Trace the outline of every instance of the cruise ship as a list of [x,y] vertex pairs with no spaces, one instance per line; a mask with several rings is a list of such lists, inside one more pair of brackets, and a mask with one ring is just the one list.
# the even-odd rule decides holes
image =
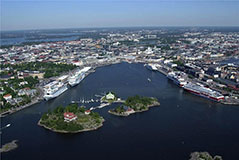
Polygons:
[[68,89],[67,86],[67,82],[66,84],[67,80],[66,82],[68,76],[63,76],[58,79],[52,82],[51,82],[45,86],[44,87],[44,94],[43,98],[46,100],[49,100],[57,97]]
[[152,64],[151,63],[143,65],[150,70],[155,71],[157,71],[157,66],[159,65],[155,64]]
[[186,74],[183,72],[178,71],[176,72],[169,72],[167,76],[170,80],[171,80],[177,85],[181,87],[182,87],[187,83],[184,78],[185,76],[186,78]]
[[77,71],[68,78],[68,81],[69,85],[73,87],[74,86],[80,83],[85,77],[85,73],[91,69],[91,67],[86,67],[82,69]]
[[207,98],[211,100],[219,102],[218,101],[224,100],[224,96],[220,93],[216,91],[214,91],[209,88],[204,87],[202,84],[198,84],[197,82],[197,84],[189,82],[183,86],[184,89],[189,92],[202,97]]

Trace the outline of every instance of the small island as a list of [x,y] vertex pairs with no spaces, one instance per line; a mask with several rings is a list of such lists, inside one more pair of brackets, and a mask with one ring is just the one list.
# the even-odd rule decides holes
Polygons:
[[110,113],[114,115],[121,116],[129,116],[131,114],[139,112],[143,112],[149,110],[149,108],[155,106],[159,106],[160,104],[156,98],[150,97],[146,97],[135,95],[137,96],[129,97],[128,97],[126,101],[125,100],[124,105],[120,106],[117,107],[108,111]]
[[18,141],[16,140],[11,141],[13,142],[6,143],[6,144],[1,147],[3,148],[0,148],[0,153],[4,152],[8,152],[17,148],[18,146],[16,142]]
[[207,152],[193,152],[192,154],[191,152],[191,156],[190,160],[223,160],[222,157],[217,155],[213,157]]
[[63,106],[59,106],[57,107],[52,111],[49,110],[47,113],[44,113],[38,123],[38,125],[55,132],[64,133],[77,133],[87,131],[95,130],[103,126],[104,118],[100,116],[97,112],[91,112],[90,110],[86,110],[85,107],[80,107],[79,108],[77,104],[70,104],[64,108]]

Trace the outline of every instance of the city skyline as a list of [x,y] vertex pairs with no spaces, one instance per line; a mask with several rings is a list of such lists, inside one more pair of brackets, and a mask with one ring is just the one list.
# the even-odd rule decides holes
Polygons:
[[61,1],[57,0],[49,1],[43,1],[33,0],[29,1],[15,0],[3,0],[1,3],[1,31],[14,30],[48,29],[73,28],[87,28],[122,27],[132,27],[183,26],[239,26],[238,11],[239,1],[218,1],[214,0],[206,1],[202,0],[188,1],[175,0],[161,1],[157,1],[151,0],[147,2],[143,0],[119,1],[111,1],[105,0],[97,1],[93,0],[89,1]]

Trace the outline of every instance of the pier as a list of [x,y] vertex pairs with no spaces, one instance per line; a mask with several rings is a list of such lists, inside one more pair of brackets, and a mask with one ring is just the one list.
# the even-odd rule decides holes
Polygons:
[[113,103],[123,103],[126,101],[122,100],[119,100],[115,101],[111,103],[102,103],[98,106],[94,107],[91,107],[90,110],[98,109],[111,105]]
[[79,103],[83,104],[86,103],[101,102],[99,106],[93,107],[90,108],[90,110],[100,109],[101,108],[111,105],[113,103],[123,103],[126,101],[124,100],[118,99],[120,100],[115,101],[111,103],[103,103],[99,100],[95,100],[91,101],[93,100],[90,100],[86,101],[88,100],[84,101],[86,100],[78,101],[70,101],[73,103],[78,103],[79,105]]

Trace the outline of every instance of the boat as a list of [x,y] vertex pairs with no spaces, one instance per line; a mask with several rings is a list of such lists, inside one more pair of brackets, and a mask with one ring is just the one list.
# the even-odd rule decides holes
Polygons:
[[153,64],[149,63],[150,64],[145,64],[145,67],[150,70],[153,71],[157,71],[157,64]]
[[85,77],[85,73],[91,69],[91,67],[86,67],[82,69],[77,71],[74,73],[72,73],[68,79],[68,82],[71,87],[72,87],[80,83]]
[[224,96],[220,93],[209,88],[205,87],[201,84],[188,82],[188,83],[183,86],[184,90],[185,90],[189,92],[202,97],[205,98],[215,101],[219,101],[224,100]]
[[67,84],[68,83],[64,83],[60,81],[54,81],[52,82],[51,82],[45,86],[44,87],[44,95],[43,97],[45,100],[49,100],[57,97],[67,90],[68,89]]
[[168,78],[169,79],[173,81],[174,83],[180,87],[183,87],[187,82],[185,80],[186,74],[183,72],[178,71],[176,72],[169,72],[167,76]]

